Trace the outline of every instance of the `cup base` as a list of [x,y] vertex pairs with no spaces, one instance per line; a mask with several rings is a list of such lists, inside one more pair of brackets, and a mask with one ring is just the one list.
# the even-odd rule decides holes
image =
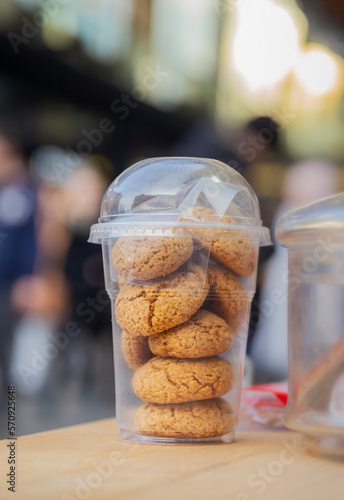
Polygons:
[[344,438],[337,436],[331,436],[309,435],[304,435],[304,444],[307,449],[311,452],[317,454],[326,456],[329,458],[339,459],[344,460]]
[[170,444],[170,445],[183,444],[208,444],[231,443],[235,440],[235,434],[234,430],[229,432],[224,435],[220,436],[205,438],[180,438],[162,437],[150,436],[141,434],[137,431],[132,431],[134,430],[119,428],[119,439],[122,441],[134,443],[145,444],[161,444],[165,445]]

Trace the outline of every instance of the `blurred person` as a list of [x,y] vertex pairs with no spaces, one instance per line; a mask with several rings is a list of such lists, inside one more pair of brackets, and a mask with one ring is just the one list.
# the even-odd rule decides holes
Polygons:
[[[37,231],[38,248],[34,274],[30,277],[23,278],[16,284],[13,295],[16,309],[21,316],[21,322],[17,325],[11,371],[19,392],[28,396],[42,394],[49,387],[58,398],[62,384],[80,388],[86,377],[92,378],[92,354],[95,348],[94,337],[110,323],[108,300],[104,287],[101,248],[87,243],[90,225],[97,220],[103,194],[112,178],[111,169],[105,159],[100,159],[97,167],[97,157],[83,161],[78,161],[73,169],[66,161],[65,153],[62,149],[51,146],[45,146],[38,149],[32,157],[31,172],[37,183],[37,198],[38,202]],[[69,324],[73,325],[74,334],[68,337],[68,347],[57,349],[56,356],[45,355],[46,350]],[[41,364],[39,370],[32,370],[33,365]]]
[[[275,251],[273,255],[265,264],[263,280],[258,307],[260,314],[250,348],[250,353],[254,362],[256,383],[260,383],[285,380],[288,375],[288,286],[286,277],[288,270],[288,251],[276,241],[275,230],[277,221],[284,213],[301,206],[336,193],[339,182],[339,175],[337,167],[327,161],[313,159],[296,163],[287,171],[282,190],[282,200],[273,222],[272,235],[275,246]],[[279,298],[277,302],[273,300],[277,290]],[[257,321],[257,315],[250,319]]]
[[[61,185],[33,172],[31,156],[30,161],[30,170],[31,178],[35,181],[36,201],[35,223],[36,243],[36,254],[32,273],[21,277],[14,283],[12,293],[12,307],[16,314],[17,320],[13,336],[12,353],[9,370],[11,377],[19,395],[34,396],[42,392],[46,384],[51,364],[45,353],[53,339],[53,335],[64,321],[68,302],[68,290],[63,272],[64,259],[69,239],[61,216],[62,198],[62,190]],[[42,159],[47,168],[51,167],[48,155],[42,155]],[[44,151],[45,147],[37,148],[38,152]]]
[[66,217],[65,223],[70,235],[70,242],[65,258],[64,271],[70,291],[70,297],[68,321],[72,321],[79,334],[71,339],[70,346],[66,355],[67,371],[79,380],[80,387],[91,387],[94,377],[94,359],[95,338],[105,333],[108,337],[106,341],[111,340],[111,321],[110,300],[105,289],[101,246],[95,245],[89,245],[88,240],[90,226],[98,220],[102,198],[109,184],[113,179],[113,173],[111,165],[105,158],[95,156],[90,158],[71,173],[66,180],[64,188],[64,202]]
[[197,157],[215,159],[224,162],[236,170],[241,171],[242,167],[238,157],[232,149],[230,142],[228,138],[224,139],[224,131],[219,131],[210,121],[205,119],[196,122],[191,125],[174,147],[170,154],[173,156]]
[[[261,217],[263,225],[271,229],[276,211],[280,201],[282,184],[285,173],[285,167],[282,162],[282,156],[280,144],[281,140],[281,128],[279,124],[269,116],[259,116],[246,123],[238,135],[237,142],[237,153],[242,167],[241,173],[252,187],[258,197]],[[274,246],[260,247],[259,256],[259,263],[255,299],[252,303],[248,342],[248,351],[255,332],[255,324],[257,324],[260,312],[257,306],[260,299],[261,285],[262,279],[261,272],[262,264],[270,258],[274,251]]]
[[66,225],[65,186],[66,180],[68,176],[74,168],[81,164],[82,158],[75,154],[72,166],[67,159],[68,153],[60,147],[48,145],[38,147],[30,157],[30,172],[37,185],[38,213],[37,233],[38,243],[37,269],[41,274],[52,269],[58,270],[62,270],[64,265],[66,253],[70,244],[70,232]]
[[[264,226],[271,228],[274,215],[279,203],[285,168],[282,162],[282,157],[280,143],[281,128],[277,122],[270,117],[266,116],[261,116],[248,122],[239,134],[237,142],[237,153],[241,167],[240,171],[247,180],[254,190],[259,200],[262,221]],[[270,247],[265,247],[260,254],[260,261],[267,259],[272,253]]]
[[261,116],[247,122],[247,123],[239,134],[237,145],[238,156],[244,166],[251,165],[249,164],[279,160],[280,132],[279,124],[275,120],[268,116]]
[[15,319],[12,306],[12,293],[17,282],[24,276],[32,275],[35,261],[36,251],[35,217],[36,213],[36,197],[34,187],[28,176],[24,157],[20,145],[11,138],[0,134],[0,318],[0,361],[2,392],[7,391],[7,386],[13,384],[9,379],[9,364]]

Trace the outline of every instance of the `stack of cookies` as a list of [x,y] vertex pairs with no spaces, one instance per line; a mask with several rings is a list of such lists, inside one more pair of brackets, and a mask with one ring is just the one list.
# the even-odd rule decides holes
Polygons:
[[[111,257],[112,268],[118,273],[120,289],[115,304],[115,318],[122,331],[122,351],[127,364],[134,370],[132,385],[135,394],[145,403],[138,410],[135,421],[137,429],[140,433],[158,437],[173,438],[206,438],[224,435],[234,428],[235,417],[230,405],[222,397],[231,390],[235,382],[235,373],[231,364],[224,357],[218,356],[230,349],[235,335],[244,325],[249,304],[244,287],[239,278],[253,273],[256,263],[255,247],[244,240],[204,238],[202,234],[193,233],[194,237],[132,237],[120,238],[112,248]],[[206,262],[212,258],[207,270],[201,263],[200,254],[203,250],[206,255]]]

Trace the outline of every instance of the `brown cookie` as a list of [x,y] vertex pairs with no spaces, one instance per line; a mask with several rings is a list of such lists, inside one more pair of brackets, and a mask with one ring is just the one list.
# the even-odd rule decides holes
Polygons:
[[244,286],[241,282],[237,275],[221,264],[209,262],[207,270],[208,281],[210,286],[210,291],[218,297],[229,298],[236,300],[243,300],[247,299],[247,295],[246,290]]
[[145,286],[128,285],[122,286],[115,302],[115,315],[117,322],[121,328],[134,335],[141,335],[146,336],[164,331],[185,322],[201,307],[209,290],[209,285],[203,272],[199,266],[193,266],[190,271],[178,271],[165,278],[158,280],[150,287],[145,284]]
[[233,333],[238,333],[245,324],[250,307],[250,300],[244,286],[236,274],[220,264],[210,264],[208,266],[208,279],[210,286],[210,295],[204,306],[211,311],[226,321],[231,328]]
[[169,330],[149,337],[149,347],[154,354],[161,356],[167,356],[183,358],[199,358],[216,355],[227,351],[231,346],[233,339],[233,335],[229,327],[224,320],[220,318],[211,312],[203,310],[200,310],[187,321]]
[[344,334],[328,351],[316,365],[312,368],[299,385],[297,396],[297,403],[300,408],[309,408],[323,412],[327,411],[331,402],[332,390],[336,382],[344,372]]
[[124,237],[118,239],[111,251],[111,260],[112,266],[119,274],[121,278],[128,277],[134,280],[149,280],[172,273],[188,260],[192,253],[193,249],[193,245],[192,238],[152,237]]
[[121,336],[121,345],[123,354],[128,366],[135,370],[147,362],[152,358],[152,353],[149,347],[148,342],[148,337],[139,336],[135,336],[123,330]]
[[[256,267],[257,261],[257,253],[252,240],[240,239],[241,230],[236,230],[213,228],[192,227],[192,233],[196,236],[199,243],[210,251],[211,256],[241,277],[246,278],[252,275]],[[218,215],[216,211],[212,209],[204,207],[196,207],[187,210],[179,220],[206,223],[216,223],[231,224],[235,225],[237,222],[230,217]]]
[[231,407],[224,399],[219,398],[187,403],[162,405],[151,403],[147,403],[140,407],[136,415],[135,424],[140,433],[152,436],[161,437],[188,438],[209,438],[223,435],[232,430],[235,425],[235,417]]
[[133,379],[133,387],[135,394],[145,402],[151,402],[160,404],[179,403],[215,398],[226,394],[233,386],[235,378],[234,370],[230,363],[223,358],[215,356],[206,358],[194,359],[190,359],[166,358],[158,356],[153,358],[135,372]]
[[246,301],[242,302],[224,299],[219,298],[205,301],[204,307],[212,312],[224,320],[229,326],[231,330],[234,335],[240,332],[244,328],[246,328],[246,323],[249,319],[250,307],[250,302]]

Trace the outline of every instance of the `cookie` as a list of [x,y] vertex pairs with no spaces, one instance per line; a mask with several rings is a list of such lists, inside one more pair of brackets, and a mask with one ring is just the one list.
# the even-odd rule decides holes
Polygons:
[[163,279],[155,281],[151,287],[147,286],[127,285],[121,287],[115,303],[115,313],[116,321],[122,329],[134,335],[140,335],[147,336],[167,330],[188,320],[202,305],[209,290],[209,285],[201,268],[193,265],[190,270],[178,271]]
[[309,408],[320,411],[327,411],[330,405],[335,403],[333,399],[333,389],[336,383],[344,372],[344,336],[342,336],[328,351],[322,358],[308,373],[299,385],[297,397],[297,405],[301,408]]
[[216,264],[209,262],[207,270],[207,274],[208,280],[210,287],[210,292],[211,292],[218,297],[229,298],[237,300],[245,300],[247,297],[246,290],[244,286],[237,275],[224,266],[220,264]]
[[149,346],[151,351],[155,354],[161,356],[184,358],[199,358],[216,355],[227,351],[231,346],[233,339],[233,335],[229,327],[224,320],[220,318],[211,312],[203,310],[200,310],[187,321],[182,324],[168,330],[168,331],[149,336]]
[[192,253],[193,249],[193,245],[192,238],[152,237],[126,237],[124,238],[119,238],[111,250],[111,260],[112,266],[119,274],[121,278],[128,277],[134,280],[149,280],[172,273],[188,260]]
[[161,437],[188,438],[209,438],[223,435],[232,430],[235,425],[235,417],[231,407],[224,399],[219,398],[187,403],[162,405],[151,403],[147,403],[140,407],[136,415],[135,424],[140,433],[152,436]]
[[250,301],[244,286],[236,274],[220,264],[213,264],[209,263],[207,272],[210,289],[211,300],[207,300],[204,307],[208,309],[226,321],[234,334],[239,332],[244,325],[249,312],[250,305]]
[[144,365],[137,369],[133,377],[133,388],[136,395],[145,402],[151,402],[160,404],[181,403],[214,398],[226,394],[233,386],[235,378],[234,370],[230,363],[223,358],[215,356],[206,358],[194,359],[165,358],[158,356],[153,358]]
[[[255,270],[257,261],[257,253],[254,245],[251,240],[237,238],[241,234],[240,230],[234,230],[206,227],[192,227],[192,232],[196,237],[198,242],[203,246],[210,251],[211,256],[241,277],[246,278],[252,275]],[[195,207],[187,210],[179,220],[184,221],[231,224],[235,225],[237,222],[230,217],[218,215],[216,211],[212,209],[204,207]]]
[[147,362],[151,359],[153,355],[149,347],[148,342],[148,337],[139,336],[135,336],[123,330],[121,336],[121,344],[123,355],[128,365],[134,370],[135,370]]
[[246,328],[246,323],[249,319],[250,307],[250,301],[236,301],[224,299],[215,299],[208,300],[204,303],[204,307],[212,312],[218,316],[222,319],[228,324],[232,331],[233,335],[237,334],[244,328]]

